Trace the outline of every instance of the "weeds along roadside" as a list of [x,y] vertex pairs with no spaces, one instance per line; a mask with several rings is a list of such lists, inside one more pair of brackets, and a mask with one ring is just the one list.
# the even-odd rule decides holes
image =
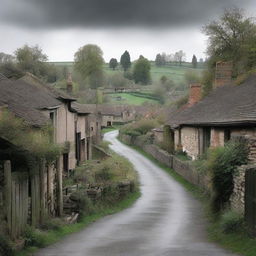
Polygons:
[[[65,236],[78,231],[86,227],[86,226],[107,215],[116,213],[130,207],[140,196],[140,192],[138,184],[137,174],[132,165],[127,159],[116,154],[109,150],[108,143],[104,142],[100,146],[112,156],[99,160],[94,160],[88,161],[75,169],[73,175],[65,181],[67,186],[74,186],[74,184],[79,184],[80,189],[71,195],[73,199],[77,202],[77,206],[76,210],[79,214],[78,222],[73,224],[66,224],[61,218],[50,219],[44,222],[44,224],[38,229],[28,227],[24,236],[26,246],[21,252],[14,252],[10,249],[12,244],[6,244],[5,256],[13,255],[20,256],[28,256],[40,248],[45,247],[58,241]],[[93,188],[94,187],[101,188],[101,195],[97,200],[93,199],[86,195],[85,190]]]

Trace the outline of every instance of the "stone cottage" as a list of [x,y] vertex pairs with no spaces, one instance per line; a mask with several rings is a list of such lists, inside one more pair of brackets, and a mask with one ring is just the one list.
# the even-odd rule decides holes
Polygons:
[[[216,72],[217,76],[215,83],[217,85],[209,95],[200,101],[199,93],[200,89],[199,84],[195,87],[191,85],[190,97],[188,105],[185,109],[178,111],[172,115],[167,123],[167,125],[171,127],[174,134],[174,141],[175,149],[181,149],[194,159],[206,152],[209,147],[223,146],[226,141],[230,140],[231,137],[241,135],[249,137],[254,137],[256,134],[256,75],[252,75],[241,84],[237,85],[230,83],[230,79],[226,78],[225,75],[231,76],[230,72],[222,74],[222,76],[218,76],[219,72]],[[224,78],[224,81],[218,81]]]
[[[44,83],[34,76],[29,73],[17,81],[12,81],[0,75],[0,111],[7,111],[14,116],[24,120],[30,128],[39,131],[45,126],[52,125],[53,129],[52,140],[62,147],[62,154],[53,164],[47,164],[42,158],[38,164],[34,166],[33,175],[31,175],[31,167],[25,156],[24,149],[17,147],[0,135],[0,205],[4,206],[0,209],[0,218],[7,222],[8,231],[13,239],[17,238],[23,231],[26,224],[34,225],[35,226],[42,222],[46,216],[54,216],[61,215],[63,210],[63,201],[62,182],[63,176],[69,175],[69,170],[74,169],[80,162],[91,158],[91,143],[94,133],[90,132],[91,128],[97,125],[93,114],[89,111],[84,110],[80,112],[71,106],[75,99],[64,93],[56,91],[54,88]],[[95,128],[97,135],[95,141],[100,137],[100,130]],[[15,178],[20,176],[21,173],[24,178],[22,180]],[[8,189],[4,185],[8,183]]]

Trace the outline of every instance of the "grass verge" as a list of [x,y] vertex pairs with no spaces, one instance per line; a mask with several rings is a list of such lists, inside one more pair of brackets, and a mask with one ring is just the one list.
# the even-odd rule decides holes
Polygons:
[[[132,148],[150,160],[165,171],[177,181],[188,191],[193,194],[196,198],[200,200],[203,206],[205,215],[208,220],[209,224],[207,228],[209,239],[210,241],[215,242],[219,244],[224,248],[238,254],[246,256],[256,256],[256,239],[249,236],[247,232],[243,229],[237,231],[233,233],[223,233],[222,228],[220,222],[212,212],[211,214],[209,203],[209,196],[202,190],[194,185],[190,183],[170,168],[163,164],[158,161],[149,154],[144,151],[140,148],[136,146],[126,145]],[[126,143],[120,141],[124,144]]]
[[[83,229],[90,224],[103,217],[109,215],[114,214],[123,210],[133,205],[134,202],[139,198],[141,194],[140,191],[136,191],[136,192],[129,194],[126,198],[114,205],[110,205],[102,207],[100,211],[101,212],[94,213],[85,217],[78,223],[77,223],[70,225],[66,225],[57,230],[52,230],[44,233],[43,238],[44,242],[44,246],[42,247],[45,247],[54,243],[55,243],[60,240],[67,235],[72,233],[77,232]],[[40,248],[36,247],[29,247],[17,253],[16,252],[15,256],[29,256]]]

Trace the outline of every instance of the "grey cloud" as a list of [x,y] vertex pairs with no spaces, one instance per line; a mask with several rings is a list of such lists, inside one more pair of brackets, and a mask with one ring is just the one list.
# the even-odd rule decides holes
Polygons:
[[[223,9],[231,6],[238,5],[241,1],[235,0],[0,0],[3,2],[0,11],[0,18],[1,22],[12,23],[19,26],[38,28],[85,27],[100,26],[118,26],[143,26],[147,27],[156,26],[187,26],[202,25],[210,19],[217,16],[221,13]],[[250,0],[242,0],[243,7],[249,4]]]

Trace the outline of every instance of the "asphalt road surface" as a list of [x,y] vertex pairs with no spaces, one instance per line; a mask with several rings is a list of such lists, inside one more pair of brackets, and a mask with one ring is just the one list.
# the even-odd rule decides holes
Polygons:
[[128,158],[135,166],[140,178],[142,195],[132,207],[116,214],[105,217],[89,226],[80,232],[70,235],[59,242],[36,253],[35,256],[145,256],[235,256],[216,245],[207,241],[206,224],[202,214],[201,204],[196,200],[178,183],[162,170],[136,151],[122,144],[116,139],[117,131],[113,131],[106,134],[104,138],[112,143],[111,148],[116,152]]

